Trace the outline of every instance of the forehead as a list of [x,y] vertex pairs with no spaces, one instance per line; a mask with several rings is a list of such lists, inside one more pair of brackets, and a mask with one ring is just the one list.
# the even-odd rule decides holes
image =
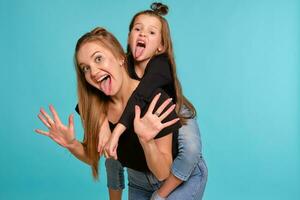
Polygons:
[[99,41],[89,41],[85,43],[79,48],[79,49],[77,53],[77,58],[79,62],[83,62],[88,59],[96,52],[98,52],[106,54],[111,54],[111,52]]
[[134,24],[139,24],[148,25],[155,26],[157,28],[161,28],[161,26],[162,26],[160,21],[158,17],[146,14],[142,14],[138,16],[137,16],[134,22]]

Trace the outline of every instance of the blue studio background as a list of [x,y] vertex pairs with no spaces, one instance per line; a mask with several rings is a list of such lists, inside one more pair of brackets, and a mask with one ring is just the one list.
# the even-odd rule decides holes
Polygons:
[[[300,113],[299,103],[300,49],[300,0],[190,0],[186,1],[164,0],[171,10],[167,16],[171,29],[179,75],[185,94],[196,106],[202,135],[204,155],[210,170],[204,200],[235,200],[248,199],[267,200],[300,199],[300,129],[299,125]],[[68,199],[78,200],[83,199],[108,199],[104,163],[101,159],[100,174],[100,182],[94,182],[92,178],[90,168],[76,159],[66,150],[62,148],[46,137],[35,133],[34,128],[44,128],[37,116],[40,107],[47,107],[50,103],[54,105],[66,124],[68,114],[73,113],[77,101],[75,73],[73,66],[73,54],[76,41],[84,33],[96,26],[103,26],[113,32],[125,48],[128,31],[128,26],[132,16],[137,12],[148,8],[152,1],[124,0],[115,1],[93,0],[51,0],[46,1],[30,0],[0,0],[0,7],[1,105],[0,148],[0,200],[28,199],[33,200]],[[82,139],[82,130],[79,117],[75,117],[77,139]],[[126,190],[123,199],[128,199]]]

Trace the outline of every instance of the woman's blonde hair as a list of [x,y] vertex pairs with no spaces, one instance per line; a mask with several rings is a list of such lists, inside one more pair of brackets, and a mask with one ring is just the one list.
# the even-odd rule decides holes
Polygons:
[[[171,69],[173,80],[173,84],[175,89],[176,105],[176,112],[177,114],[180,118],[182,123],[184,124],[186,123],[186,119],[192,118],[196,116],[196,111],[193,105],[183,94],[181,85],[177,76],[176,69],[176,65],[174,57],[173,48],[170,32],[169,26],[167,20],[162,16],[167,14],[168,12],[168,7],[165,5],[161,3],[154,3],[150,6],[152,10],[147,10],[139,12],[138,13],[134,15],[129,26],[129,33],[133,29],[134,23],[137,17],[141,15],[147,15],[155,17],[161,22],[162,27],[161,31],[162,39],[163,51],[160,52],[160,54],[165,53],[167,54],[171,67]],[[133,60],[133,56],[129,45],[127,45],[127,51],[128,59],[131,63]],[[181,109],[184,104],[191,112],[187,112],[190,114],[183,114],[185,115],[180,114],[180,109]],[[130,65],[129,65],[128,67],[134,67]]]
[[81,69],[77,60],[77,54],[82,45],[91,42],[97,42],[105,48],[109,50],[117,58],[122,59],[126,61],[125,53],[122,47],[116,38],[109,32],[103,28],[98,27],[85,34],[78,40],[76,45],[74,59],[77,78],[78,105],[84,130],[84,138],[82,143],[84,147],[85,152],[88,158],[91,162],[91,166],[94,178],[98,180],[98,171],[99,153],[97,152],[98,138],[99,132],[104,119],[107,115],[108,105],[110,98],[104,94],[99,90],[90,85],[86,80],[84,74]]

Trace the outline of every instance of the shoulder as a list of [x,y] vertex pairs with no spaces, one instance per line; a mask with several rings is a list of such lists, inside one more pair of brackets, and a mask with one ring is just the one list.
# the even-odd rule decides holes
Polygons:
[[152,57],[148,64],[148,66],[151,66],[155,64],[155,65],[160,64],[165,64],[170,65],[170,63],[169,58],[167,54],[163,53],[164,54],[155,55],[157,56]]
[[158,94],[160,94],[160,97],[157,104],[159,105],[163,103],[163,101],[164,101],[169,98],[169,96],[163,89],[159,88],[157,88],[157,90],[156,88],[152,94],[151,99],[152,99]]

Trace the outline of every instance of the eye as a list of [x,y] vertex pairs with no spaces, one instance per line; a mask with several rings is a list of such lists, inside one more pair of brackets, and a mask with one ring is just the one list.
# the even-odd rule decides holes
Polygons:
[[100,56],[96,56],[95,58],[95,62],[98,63],[102,61],[102,56],[98,55]]
[[150,31],[151,36],[152,35],[155,35],[155,32],[154,31]]
[[87,73],[90,69],[90,67],[88,66],[85,66],[81,67],[81,69],[83,73]]
[[134,29],[135,31],[139,31],[142,30],[138,27],[135,27]]

